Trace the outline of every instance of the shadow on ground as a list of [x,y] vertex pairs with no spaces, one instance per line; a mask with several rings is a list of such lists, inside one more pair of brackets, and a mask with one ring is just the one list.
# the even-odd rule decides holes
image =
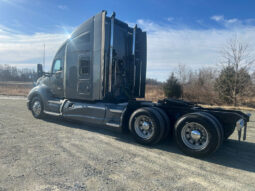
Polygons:
[[[222,144],[218,151],[207,157],[202,159],[197,159],[224,166],[234,168],[251,172],[255,172],[255,143],[247,142],[240,142],[236,140],[229,139]],[[115,129],[107,127],[98,127],[90,125],[90,126],[84,124],[80,122],[67,120],[62,118],[54,118],[50,116],[43,120],[49,122],[54,123],[65,126],[71,128],[76,128],[98,133],[105,134],[113,137],[118,140],[131,144],[134,144],[143,147],[145,146],[138,144],[133,140],[132,135],[127,133],[123,134]],[[151,147],[152,148],[183,155],[183,154],[178,148],[174,141],[170,138],[155,146]],[[151,148],[147,147],[145,148]]]

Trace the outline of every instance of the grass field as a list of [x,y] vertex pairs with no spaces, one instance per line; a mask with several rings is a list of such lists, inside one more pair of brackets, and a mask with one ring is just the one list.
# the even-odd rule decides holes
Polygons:
[[15,95],[22,96],[26,96],[32,88],[33,87],[33,83],[31,82],[20,82],[10,81],[6,82],[0,81],[0,95],[11,95],[9,96]]
[[[6,82],[0,81],[0,95],[7,95],[12,96],[17,95],[22,96],[26,96],[33,87],[33,83],[31,82],[20,82],[10,81]],[[145,99],[147,100],[156,101],[164,98],[164,95],[162,87],[154,85],[147,85],[146,88],[146,95]]]

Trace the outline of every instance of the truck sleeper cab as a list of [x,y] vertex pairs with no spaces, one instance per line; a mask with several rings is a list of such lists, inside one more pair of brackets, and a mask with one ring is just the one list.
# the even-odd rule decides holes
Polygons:
[[118,128],[124,131],[130,131],[134,137],[139,143],[148,145],[155,144],[166,138],[175,137],[179,148],[186,154],[196,157],[202,157],[214,152],[218,149],[222,142],[232,134],[237,126],[239,131],[239,138],[241,138],[241,130],[244,129],[243,140],[246,136],[247,123],[249,120],[249,115],[237,111],[218,109],[209,109],[203,108],[191,103],[178,100],[170,100],[168,99],[160,100],[156,103],[136,100],[136,98],[144,98],[145,92],[146,69],[147,61],[146,49],[147,45],[146,38],[146,33],[136,26],[132,28],[125,23],[115,18],[115,12],[111,17],[107,17],[106,11],[103,11],[82,24],[74,31],[69,39],[64,42],[57,52],[53,61],[50,73],[43,73],[41,65],[38,65],[38,72],[39,78],[35,87],[30,92],[28,96],[27,106],[35,118],[42,118],[46,115],[60,116],[100,126],[109,126]]

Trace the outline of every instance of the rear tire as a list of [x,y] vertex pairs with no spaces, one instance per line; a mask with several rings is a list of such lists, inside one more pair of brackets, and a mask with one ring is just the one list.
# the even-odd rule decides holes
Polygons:
[[162,138],[162,140],[166,139],[170,134],[170,127],[171,129],[170,125],[170,121],[169,118],[163,109],[157,107],[153,107],[153,109],[157,110],[160,114],[164,120],[165,126],[165,130],[164,134]]
[[211,114],[206,112],[197,112],[197,114],[202,116],[206,116],[213,122],[216,127],[217,125],[220,132],[221,138],[221,145],[224,140],[224,134],[225,136],[223,128],[221,124],[217,118]]
[[130,118],[129,123],[129,128],[135,140],[140,143],[146,145],[150,145],[158,143],[162,138],[165,130],[163,119],[159,113],[155,110],[152,108],[148,108],[144,107],[146,108],[141,108],[133,112],[133,113]]
[[41,118],[45,117],[44,116],[44,113],[43,112],[44,108],[43,103],[40,97],[38,96],[36,96],[32,99],[31,104],[31,110],[34,117],[38,119]]
[[213,121],[206,115],[200,115],[200,113],[192,113],[184,116],[178,120],[175,126],[175,136],[178,147],[186,154],[193,157],[204,157],[214,152],[218,149],[222,142],[222,132],[219,128],[217,124]]

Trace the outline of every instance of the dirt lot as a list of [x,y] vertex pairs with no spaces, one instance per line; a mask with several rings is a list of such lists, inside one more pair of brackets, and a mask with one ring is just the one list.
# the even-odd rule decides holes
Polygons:
[[[130,135],[124,135],[112,130],[98,127],[89,127],[84,124],[73,123],[55,119],[39,120],[34,119],[26,107],[25,99],[21,98],[13,99],[0,97],[0,190],[43,190],[47,191],[54,190],[137,190],[205,190],[255,190],[255,123],[249,123],[248,140],[238,144],[236,132],[214,155],[202,160],[185,156],[179,151],[174,142],[170,140],[153,147],[144,147],[135,143]],[[254,113],[252,121],[255,121],[255,113]]]

